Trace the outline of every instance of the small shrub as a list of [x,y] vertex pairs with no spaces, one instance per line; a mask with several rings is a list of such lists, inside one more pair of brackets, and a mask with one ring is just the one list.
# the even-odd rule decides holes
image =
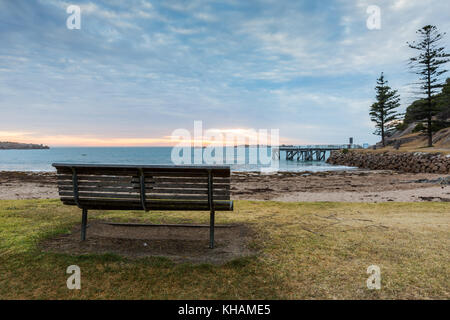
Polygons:
[[446,128],[450,127],[450,122],[444,121],[436,121],[432,123],[432,130],[433,132],[437,132],[445,128]]
[[[433,121],[432,124],[431,129],[433,133],[437,132],[441,130],[450,126],[450,123],[445,121]],[[412,132],[416,133],[417,132],[426,132],[427,128],[427,126],[422,123],[420,123],[416,125]]]
[[409,123],[403,122],[400,123],[395,126],[395,128],[396,130],[401,131],[405,130],[408,127]]
[[414,128],[412,131],[414,133],[418,132],[422,132],[426,130],[426,128],[422,123],[418,123]]

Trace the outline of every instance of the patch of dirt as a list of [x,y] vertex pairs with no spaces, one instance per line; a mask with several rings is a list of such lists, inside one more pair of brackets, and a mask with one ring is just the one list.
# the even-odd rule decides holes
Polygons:
[[21,182],[22,183],[26,182],[37,183],[44,185],[50,185],[54,186],[56,183],[56,173],[52,172],[31,172],[9,171],[0,171],[0,184],[5,183]]
[[248,226],[241,224],[215,227],[215,249],[209,249],[209,227],[168,226],[134,226],[112,225],[107,221],[96,220],[88,224],[86,241],[80,241],[80,226],[75,226],[70,234],[61,235],[44,241],[39,245],[42,251],[75,255],[112,253],[130,258],[138,258],[156,256],[168,258],[175,262],[206,263],[221,264],[237,258],[256,254],[256,251],[249,248],[249,243],[253,237],[254,233]]

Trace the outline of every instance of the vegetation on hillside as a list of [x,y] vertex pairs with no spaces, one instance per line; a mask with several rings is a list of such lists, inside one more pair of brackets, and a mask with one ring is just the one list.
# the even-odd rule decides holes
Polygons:
[[[434,100],[436,101],[436,113],[434,117],[434,122],[432,125],[432,131],[436,132],[443,128],[450,127],[450,78],[447,78],[446,82],[443,87],[441,92],[434,96]],[[419,122],[424,119],[421,110],[426,102],[424,99],[420,99],[413,102],[406,110],[406,111],[403,123],[397,129],[404,129],[414,122]],[[421,123],[419,123],[415,131],[422,131],[418,129],[423,127]]]

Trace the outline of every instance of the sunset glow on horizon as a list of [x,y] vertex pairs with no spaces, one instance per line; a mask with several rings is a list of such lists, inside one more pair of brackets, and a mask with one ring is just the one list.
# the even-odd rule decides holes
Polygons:
[[[42,144],[54,147],[125,147],[132,146],[136,147],[169,146],[213,145],[222,144],[228,146],[247,144],[253,145],[258,144],[270,144],[270,133],[267,138],[262,134],[258,136],[258,131],[251,129],[213,129],[205,130],[202,136],[196,138],[192,137],[189,139],[181,137],[169,135],[155,138],[147,137],[127,137],[129,138],[119,137],[79,136],[73,135],[44,135],[34,132],[26,132],[0,131],[0,141],[13,141],[23,143],[31,143]],[[288,139],[280,137],[280,144],[308,143],[304,141],[292,141]],[[211,138],[213,134],[215,138]]]

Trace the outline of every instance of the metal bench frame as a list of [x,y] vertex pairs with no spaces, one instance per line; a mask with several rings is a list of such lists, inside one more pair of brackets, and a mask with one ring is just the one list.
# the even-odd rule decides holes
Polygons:
[[[59,170],[61,168],[70,169],[72,173],[72,180],[73,196],[75,204],[82,210],[81,235],[81,240],[85,242],[88,216],[88,209],[89,205],[83,205],[80,200],[79,194],[78,171],[77,169],[82,168],[99,169],[103,168],[120,169],[136,169],[138,174],[140,190],[139,193],[141,206],[141,210],[150,211],[151,208],[147,207],[146,200],[146,186],[144,169],[171,169],[175,168],[180,169],[199,169],[208,173],[208,208],[210,212],[210,223],[209,227],[210,231],[210,235],[209,248],[214,248],[215,211],[214,198],[214,169],[229,170],[229,166],[204,166],[200,165],[190,166],[151,165],[142,166],[134,165],[118,165],[96,164],[77,164],[55,163],[51,165]],[[228,200],[230,203],[230,207],[227,211],[233,211],[233,200]],[[125,208],[119,210],[139,210],[139,208],[131,207],[129,209]],[[165,209],[157,208],[156,211],[166,210],[170,211],[172,209]],[[101,210],[111,210],[106,205],[105,209],[98,209]],[[189,209],[195,211],[204,211],[202,210]]]

